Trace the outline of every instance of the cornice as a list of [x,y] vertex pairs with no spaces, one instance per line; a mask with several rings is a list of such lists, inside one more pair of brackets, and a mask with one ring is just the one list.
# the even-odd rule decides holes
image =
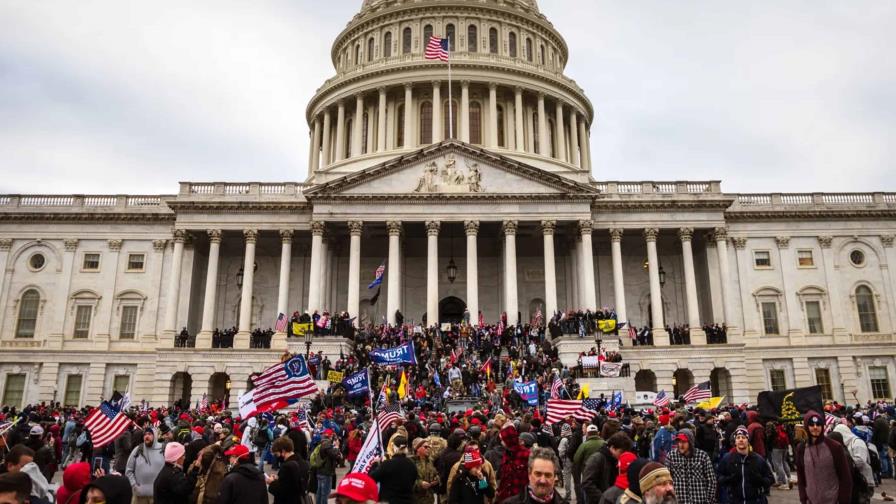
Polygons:
[[666,211],[672,209],[695,209],[725,211],[730,205],[732,200],[726,199],[722,200],[716,199],[709,200],[693,199],[635,200],[637,199],[618,200],[603,198],[595,200],[592,207],[596,210],[629,210],[653,212],[658,211]]
[[176,219],[174,213],[159,214],[155,213],[127,213],[123,212],[107,213],[74,213],[52,212],[0,212],[0,222],[22,223],[27,222],[137,222],[145,223],[160,222],[172,222]]
[[438,194],[378,194],[328,195],[314,198],[314,202],[318,204],[330,204],[364,202],[414,204],[422,204],[431,205],[435,202],[448,200],[457,203],[468,203],[473,204],[495,202],[517,202],[521,203],[530,202],[575,203],[591,203],[595,197],[590,197],[560,194],[502,194],[472,195],[436,193]]
[[184,212],[230,213],[239,214],[263,212],[280,213],[290,213],[296,211],[311,209],[311,205],[306,201],[256,201],[252,202],[242,201],[230,201],[220,200],[218,201],[181,201],[173,202],[169,204],[176,212]]
[[816,220],[825,219],[857,220],[878,219],[891,219],[896,218],[896,208],[862,209],[834,209],[827,208],[821,209],[753,210],[746,211],[740,210],[724,212],[726,221],[782,220],[805,219],[812,219]]

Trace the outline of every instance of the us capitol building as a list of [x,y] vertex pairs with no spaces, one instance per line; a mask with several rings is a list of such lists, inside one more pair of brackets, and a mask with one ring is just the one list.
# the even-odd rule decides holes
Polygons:
[[[457,320],[465,308],[493,322],[504,312],[528,321],[537,310],[616,308],[619,320],[653,328],[655,345],[634,347],[623,337],[627,376],[597,381],[592,390],[658,391],[681,392],[694,383],[711,380],[714,392],[734,402],[754,402],[758,391],[819,384],[827,398],[851,402],[893,397],[896,308],[896,193],[725,193],[719,181],[611,181],[591,169],[590,137],[596,111],[584,91],[564,71],[570,49],[533,0],[365,0],[360,10],[336,38],[330,53],[336,74],[322,84],[306,108],[311,144],[306,181],[278,183],[181,182],[171,195],[1,195],[0,209],[0,393],[6,406],[54,400],[73,405],[95,404],[116,389],[156,404],[228,395],[233,406],[251,374],[274,362],[287,349],[305,352],[305,343],[274,334],[270,348],[249,348],[252,329],[273,327],[279,312],[346,310],[361,323],[393,320],[398,309],[408,322]],[[448,37],[451,44],[453,114],[449,114],[447,64],[423,57],[429,35]],[[558,341],[563,360],[570,365],[596,341],[572,335]],[[315,338],[312,348],[335,356],[350,343],[340,337]],[[665,325],[689,324],[691,344],[671,345]],[[212,331],[237,326],[233,348],[212,348]],[[700,326],[716,323],[728,326],[726,342],[709,344]],[[382,262],[387,266],[380,299],[371,306],[373,273]],[[184,326],[192,336],[185,347],[174,343]],[[603,347],[619,346],[608,336]]]

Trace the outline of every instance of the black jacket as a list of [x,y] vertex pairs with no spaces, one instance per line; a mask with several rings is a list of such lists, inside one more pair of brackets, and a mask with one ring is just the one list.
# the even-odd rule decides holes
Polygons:
[[303,496],[307,494],[310,468],[309,463],[304,460],[297,455],[294,454],[281,464],[277,479],[269,485],[268,490],[274,497],[274,504],[279,504],[300,503]]
[[222,483],[218,499],[218,504],[255,504],[268,502],[267,488],[263,475],[254,463],[243,463],[233,468],[225,477]]
[[415,481],[419,478],[415,463],[403,454],[396,454],[390,459],[383,462],[372,469],[369,476],[380,484],[379,499],[389,504],[410,504],[414,503],[413,491]]
[[769,467],[764,458],[752,451],[744,456],[733,450],[721,459],[718,470],[719,474],[719,486],[725,486],[729,489],[730,503],[735,504],[747,504],[764,502],[771,486],[774,482],[774,478]]
[[462,469],[457,476],[448,492],[448,504],[481,504],[486,502],[486,498],[491,499],[495,497],[495,489],[489,485],[484,489],[479,489],[478,485],[479,480],[472,476],[467,471]]
[[155,504],[189,504],[191,495],[196,484],[197,478],[197,470],[192,470],[186,473],[180,468],[170,463],[166,462],[157,476],[153,486],[153,499]]
[[[535,502],[530,498],[528,490],[527,490],[504,500],[501,504],[532,504]],[[560,494],[560,490],[555,488],[553,498],[550,502],[550,504],[567,504],[567,502]]]
[[581,477],[581,487],[588,504],[598,504],[602,498],[602,493],[614,483],[617,475],[616,460],[612,456],[606,444],[596,452],[587,458],[583,466]]

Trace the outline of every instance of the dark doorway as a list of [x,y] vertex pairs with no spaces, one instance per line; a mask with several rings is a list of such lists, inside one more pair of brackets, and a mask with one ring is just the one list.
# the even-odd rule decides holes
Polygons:
[[444,323],[449,322],[454,323],[458,323],[462,321],[466,305],[464,301],[454,296],[449,296],[439,301],[439,322]]

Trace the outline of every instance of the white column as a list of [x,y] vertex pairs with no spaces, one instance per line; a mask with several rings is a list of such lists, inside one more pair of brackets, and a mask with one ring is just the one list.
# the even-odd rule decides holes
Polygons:
[[400,235],[402,226],[400,221],[389,221],[386,223],[389,237],[387,276],[387,322],[391,325],[395,325],[395,313],[399,308],[400,268],[399,261]]
[[309,170],[308,168],[309,175],[315,173],[319,168],[319,167],[321,132],[321,121],[318,116],[314,121],[311,146]]
[[479,303],[478,300],[478,263],[477,236],[479,228],[479,221],[472,220],[468,220],[464,222],[466,237],[467,291],[467,306],[470,313],[471,321],[474,325],[478,322]]
[[625,298],[625,293],[623,267],[621,249],[621,241],[624,231],[622,228],[611,228],[609,231],[611,239],[611,248],[615,305],[618,322],[628,322]]
[[460,115],[460,140],[469,143],[470,139],[469,120],[469,81],[461,81],[461,101],[460,108],[461,106]]
[[524,152],[525,150],[524,128],[522,91],[522,87],[515,87],[515,103],[514,107],[515,119],[514,123],[515,131],[515,147],[518,152]]
[[558,99],[556,106],[555,129],[555,140],[557,147],[554,153],[556,159],[563,161],[567,160],[564,122],[563,117],[563,104]]
[[656,228],[645,228],[644,235],[647,244],[649,283],[650,291],[651,307],[652,325],[651,329],[653,334],[654,344],[658,346],[669,346],[669,337],[664,327],[662,299],[661,287],[659,279],[659,266],[656,242],[659,230]]
[[577,236],[570,241],[568,248],[569,252],[568,257],[570,287],[569,285],[570,295],[570,299],[568,308],[572,308],[577,309],[581,307],[581,293],[580,289],[581,285],[581,273],[579,267],[579,257],[580,249],[578,245],[580,241],[579,237]]
[[538,128],[538,148],[537,153],[540,155],[546,156],[549,151],[547,143],[548,142],[547,125],[547,119],[545,115],[545,110],[544,93],[538,93],[537,100]]
[[320,308],[321,288],[320,290],[321,266],[321,251],[325,224],[321,221],[311,221],[311,228],[312,236],[309,278],[308,297],[308,313],[312,314]]
[[492,81],[489,85],[489,121],[487,135],[487,145],[493,148],[497,148],[498,144],[497,111],[497,95],[496,91],[497,85]]
[[413,103],[412,84],[405,84],[404,124],[404,132],[403,144],[404,148],[410,148],[416,145],[416,143],[412,143],[413,123]]
[[216,309],[216,294],[221,236],[221,230],[216,229],[206,231],[210,240],[206,280],[201,330],[196,339],[196,348],[211,348],[211,338],[214,327],[214,320]]
[[569,157],[570,163],[576,166],[580,166],[579,145],[578,123],[577,114],[572,108],[569,113],[570,143],[570,153]]
[[364,153],[372,153],[376,151],[376,115],[377,107],[372,104],[365,104],[367,116],[366,125],[367,131],[366,140],[364,143],[365,149]]
[[514,220],[505,220],[503,223],[503,230],[505,234],[505,311],[507,315],[508,324],[513,325],[519,325],[518,314],[519,310],[518,305],[517,276],[516,253],[516,244],[515,239],[518,223]]
[[331,255],[329,248],[329,237],[325,235],[322,239],[321,244],[320,282],[320,299],[318,305],[322,311],[332,311],[329,302],[330,285],[329,280],[331,269],[330,265]]
[[346,157],[345,148],[345,107],[344,102],[340,100],[338,104],[335,146],[335,150],[334,163],[342,160]]
[[330,144],[331,126],[330,113],[328,109],[324,113],[321,149],[322,166],[325,167],[330,164],[331,156]]
[[585,294],[585,279],[583,255],[582,241],[580,233],[576,233],[575,240],[575,258],[577,281],[577,299],[576,308],[579,309],[584,310],[587,304],[587,298]]
[[432,109],[432,135],[433,143],[437,143],[443,140],[442,125],[443,125],[442,116],[441,83],[440,81],[432,81],[433,102]]
[[579,129],[578,127],[580,152],[580,165],[582,169],[589,172],[591,171],[590,148],[588,133],[586,124],[584,118],[580,118]]
[[699,313],[697,290],[693,257],[692,244],[693,228],[687,227],[679,228],[678,234],[682,244],[682,251],[684,267],[685,285],[688,323],[690,331],[690,338],[691,344],[697,345],[702,344],[706,344],[706,336],[702,328]]
[[595,311],[597,306],[595,283],[593,254],[592,237],[593,222],[589,219],[585,220],[580,220],[578,224],[582,243],[582,257],[585,291],[585,298],[586,308]]
[[[289,229],[281,229],[279,232],[281,239],[281,259],[279,275],[278,304],[278,316],[280,312],[288,318],[290,317],[289,302],[289,293],[291,262],[291,255],[293,234],[293,230]],[[286,349],[286,337],[287,331],[277,331],[273,337],[271,343],[271,349]]]
[[174,230],[174,247],[171,267],[167,291],[168,297],[165,313],[165,319],[164,330],[173,333],[177,331],[177,311],[179,299],[179,291],[182,265],[184,245],[187,233],[183,230]]
[[252,303],[254,282],[255,248],[257,237],[257,231],[252,229],[247,229],[243,231],[245,239],[245,250],[243,270],[243,282],[240,306],[240,310],[239,331],[235,338],[234,344],[234,348],[249,348],[249,333],[251,329]]
[[351,145],[352,149],[351,156],[353,157],[360,156],[363,150],[362,145],[363,118],[364,106],[364,101],[363,97],[359,92],[356,96],[355,118],[353,122],[353,131],[350,133],[353,135]]
[[360,309],[360,269],[361,239],[363,228],[363,221],[348,221],[348,225],[350,236],[350,246],[348,279],[347,298],[347,310],[350,316],[355,318],[354,324],[357,325]]
[[[825,286],[829,296],[832,325],[830,329],[836,343],[848,343],[849,335],[847,318],[844,314],[840,283],[834,264],[834,253],[832,247],[833,238],[829,235],[821,235],[817,237],[821,252],[826,282]],[[888,264],[896,264],[896,261],[889,261],[889,254],[892,249],[892,240],[884,243],[888,257]],[[734,244],[736,249],[742,250],[744,248],[738,246],[738,242],[736,238]],[[749,330],[745,315],[744,332]],[[736,254],[740,257],[741,253],[737,250]],[[743,246],[747,240],[743,239]]]
[[386,126],[387,112],[387,102],[386,87],[378,87],[378,105],[377,128],[377,152],[382,152],[386,150],[386,146],[387,130]]
[[440,229],[440,221],[426,221],[425,223],[427,238],[427,279],[426,300],[427,326],[437,325],[439,321],[438,305],[439,299],[438,255],[438,237]]
[[720,273],[724,321],[730,334],[737,324],[733,312],[733,305],[734,297],[730,275],[727,241],[727,228],[723,227],[716,228],[714,237],[716,242]]
[[544,316],[544,320],[550,320],[557,310],[557,295],[556,272],[554,245],[554,234],[556,226],[556,221],[552,220],[545,220],[541,222],[543,234],[544,260],[545,301]]

